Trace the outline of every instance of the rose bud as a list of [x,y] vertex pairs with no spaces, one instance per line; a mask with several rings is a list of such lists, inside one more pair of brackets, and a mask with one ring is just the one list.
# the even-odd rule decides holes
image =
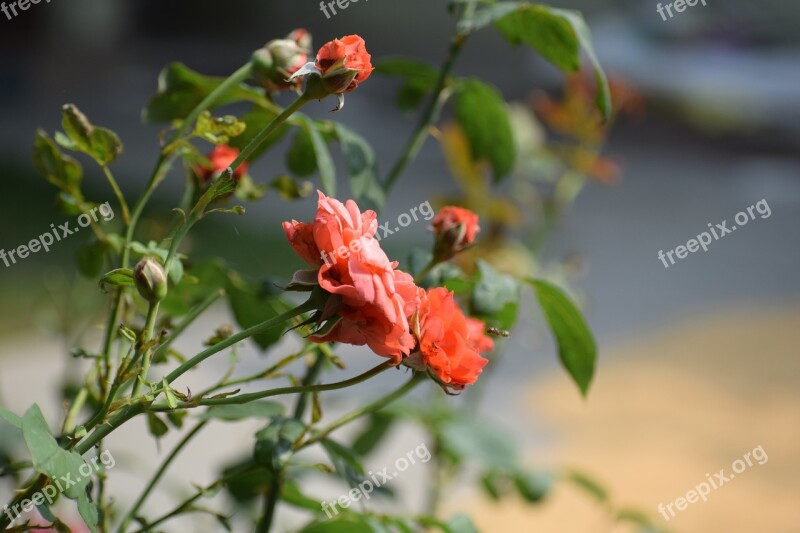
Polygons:
[[478,216],[470,210],[454,206],[448,206],[441,209],[434,219],[432,225],[436,236],[435,257],[438,261],[446,261],[473,243],[480,230]]
[[162,300],[166,297],[168,289],[168,283],[166,274],[162,265],[152,258],[146,257],[137,264],[134,270],[134,281],[139,294],[146,300],[151,303],[156,303]]
[[315,63],[308,63],[292,75],[290,82],[303,76],[314,75],[310,77],[306,90],[308,95],[321,99],[329,95],[337,95],[339,99],[339,105],[334,111],[340,110],[343,106],[343,94],[354,91],[359,85],[368,79],[374,69],[371,63],[371,57],[366,49],[365,42],[359,35],[350,35],[327,43],[318,51]]
[[295,42],[308,53],[310,53],[312,48],[312,36],[305,28],[299,28],[292,31],[286,38]]
[[[196,173],[204,185],[206,185],[224,173],[234,162],[240,154],[239,149],[225,145],[217,145],[208,156],[209,164],[204,166],[199,166],[195,168]],[[248,162],[243,162],[238,168],[234,170],[233,180],[238,183],[242,176],[248,173]]]
[[371,63],[371,55],[367,52],[364,39],[357,35],[349,35],[329,42],[322,47],[317,54],[315,66],[319,71],[323,80],[323,84],[330,94],[339,94],[354,91],[358,86],[369,78],[374,68]]
[[271,91],[279,91],[299,88],[299,80],[289,80],[307,61],[310,53],[311,39],[310,35],[305,29],[297,29],[284,39],[278,39],[268,42],[265,46],[254,53],[252,58],[253,76],[262,86]]

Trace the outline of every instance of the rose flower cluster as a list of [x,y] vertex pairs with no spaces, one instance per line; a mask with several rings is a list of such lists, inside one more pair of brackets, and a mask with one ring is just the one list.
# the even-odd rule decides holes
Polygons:
[[[329,296],[321,317],[330,323],[310,337],[314,342],[338,342],[355,345],[367,345],[376,354],[390,359],[394,365],[405,364],[417,370],[426,370],[448,390],[463,390],[465,386],[475,383],[488,361],[479,354],[493,350],[495,344],[485,333],[485,325],[482,321],[465,316],[451,292],[441,287],[426,290],[417,286],[411,275],[398,269],[398,263],[390,260],[375,237],[378,226],[376,213],[370,209],[362,213],[354,201],[349,200],[344,204],[320,192],[317,211],[313,221],[309,223],[294,221],[284,223],[283,228],[290,243],[298,255],[316,271],[316,282]],[[459,228],[460,223],[446,214],[456,208],[445,208],[442,212],[447,220],[448,231],[465,235],[458,243],[462,248],[471,242],[478,230],[477,219],[466,219],[469,227]],[[437,242],[450,237],[437,233]]]

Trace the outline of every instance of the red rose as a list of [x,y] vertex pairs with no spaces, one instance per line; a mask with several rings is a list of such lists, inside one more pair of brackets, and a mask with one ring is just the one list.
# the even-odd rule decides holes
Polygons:
[[480,230],[478,215],[467,209],[454,206],[448,206],[441,209],[434,219],[432,225],[437,238],[436,249],[436,257],[441,261],[447,260],[473,243]]
[[315,65],[324,81],[329,92],[333,94],[339,94],[352,91],[369,78],[374,69],[371,63],[371,55],[367,52],[364,39],[357,35],[351,35],[328,42],[320,49],[317,55]]
[[313,223],[284,222],[283,227],[290,243],[301,258],[312,267],[319,268],[317,279],[320,287],[333,296],[329,303],[341,320],[331,331],[322,336],[312,336],[311,340],[318,342],[339,342],[356,345],[367,345],[377,354],[389,358],[398,365],[417,343],[410,331],[408,320],[418,310],[417,289],[410,274],[397,270],[397,263],[390,261],[374,236],[378,227],[375,211],[361,212],[352,199],[344,204],[319,192],[318,211]]
[[427,291],[419,290],[421,301],[419,312],[419,355],[422,363],[434,373],[443,385],[452,390],[463,390],[466,385],[474,384],[477,380],[488,360],[480,356],[475,346],[475,339],[470,337],[471,329],[466,317],[458,306],[452,293],[445,288],[439,287]]
[[[225,145],[217,145],[208,156],[209,164],[204,166],[197,166],[196,171],[201,180],[206,184],[217,178],[229,168],[238,157],[240,153],[239,149]],[[238,182],[247,172],[248,168],[248,162],[243,162],[234,172],[233,177],[234,181]]]

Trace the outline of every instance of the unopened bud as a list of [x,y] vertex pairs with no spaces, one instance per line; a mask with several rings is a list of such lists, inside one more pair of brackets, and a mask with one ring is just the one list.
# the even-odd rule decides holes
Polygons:
[[156,303],[162,300],[166,297],[168,290],[168,283],[166,274],[163,267],[153,258],[146,257],[137,264],[134,271],[134,281],[139,294],[146,300],[151,303]]
[[275,91],[297,88],[300,82],[298,80],[288,81],[291,76],[296,72],[308,61],[311,39],[309,34],[304,30],[295,30],[285,39],[276,39],[269,42],[262,48],[256,51],[252,57],[253,74],[256,80],[266,88]]

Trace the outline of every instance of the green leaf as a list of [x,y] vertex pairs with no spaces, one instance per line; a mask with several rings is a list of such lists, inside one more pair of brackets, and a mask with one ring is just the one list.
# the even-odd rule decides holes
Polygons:
[[294,452],[294,445],[306,430],[305,426],[300,420],[282,418],[278,417],[272,420],[271,424],[256,434],[256,442],[254,455],[256,462],[276,472],[281,471]]
[[474,417],[460,416],[441,423],[440,427],[443,452],[457,463],[464,461],[471,461],[489,468],[510,468],[515,466],[518,458],[518,451],[509,435],[501,429],[485,420]]
[[594,375],[597,351],[595,341],[580,311],[570,300],[562,290],[547,282],[540,280],[527,280],[535,290],[540,305],[555,337],[561,362],[578,386],[582,394],[586,396]]
[[119,157],[123,152],[122,142],[114,132],[106,128],[94,126],[82,112],[74,104],[67,104],[62,109],[62,126],[70,143],[65,142],[63,137],[57,135],[56,141],[66,148],[82,152],[92,157],[101,165],[108,165]]
[[317,169],[317,162],[316,155],[310,134],[305,128],[299,128],[287,153],[287,166],[291,172],[300,177],[306,177],[312,175]]
[[435,527],[439,529],[444,533],[479,533],[479,530],[475,526],[469,517],[463,514],[456,515],[446,522],[444,522],[432,517],[420,517],[418,520],[421,524],[430,527]]
[[21,426],[24,438],[31,456],[34,469],[52,479],[62,481],[64,492],[68,498],[75,500],[79,498],[90,481],[90,477],[83,477],[80,472],[81,467],[85,464],[80,455],[62,449],[52,435],[38,405],[34,404],[23,416]]
[[425,83],[432,88],[436,83],[440,74],[437,69],[425,63],[400,57],[389,57],[380,60],[375,63],[375,72],[382,75],[401,78],[407,80],[418,80]]
[[561,15],[553,8],[541,5],[525,4],[496,21],[497,28],[511,44],[516,45],[523,43],[528,45],[535,49],[546,59],[561,70],[572,73],[577,72],[581,66],[580,49],[580,44],[571,23]]
[[468,80],[459,89],[456,101],[456,116],[470,144],[472,156],[475,161],[487,160],[493,168],[495,181],[499,182],[513,170],[516,160],[516,145],[507,107],[502,95],[495,88],[477,80]]
[[[148,124],[168,122],[179,119],[185,119],[198,104],[221,84],[224,78],[204,76],[180,63],[172,63],[163,69],[159,76],[157,93],[144,110],[142,116],[143,121]],[[263,100],[263,92],[242,84],[227,91],[216,100],[214,107],[222,106],[240,101],[248,101],[257,102]]]
[[375,63],[376,72],[383,75],[402,78],[403,82],[397,94],[396,101],[398,108],[405,111],[411,111],[417,108],[425,97],[432,91],[437,82],[439,74],[436,69],[424,63],[402,58],[388,58]]
[[162,301],[161,306],[165,313],[174,317],[184,315],[191,311],[197,304],[204,300],[212,293],[226,287],[228,280],[227,272],[217,262],[209,261],[193,265],[186,272],[180,283],[171,287],[166,299]]
[[225,489],[237,503],[245,504],[264,494],[272,481],[273,473],[262,466],[256,465],[252,458],[240,463],[232,465],[224,469],[223,476],[225,480]]
[[85,277],[93,279],[99,276],[102,270],[106,248],[104,244],[100,242],[97,242],[84,246],[77,251],[77,259],[79,270]]
[[75,105],[71,104],[67,104],[62,107],[62,127],[66,135],[75,147],[77,149],[84,152],[88,152],[91,146],[91,135],[93,127],[85,115],[79,111]]
[[84,492],[80,494],[78,501],[78,510],[80,515],[92,533],[96,533],[99,520],[99,511],[96,505],[91,500],[89,496]]
[[0,406],[0,419],[4,420],[18,429],[22,429],[22,418],[8,410]]
[[607,490],[596,481],[585,474],[577,471],[570,471],[567,475],[567,480],[571,482],[597,500],[598,503],[604,504],[609,503],[610,497]]
[[472,293],[471,304],[472,314],[480,317],[494,326],[504,329],[510,329],[516,321],[520,295],[520,286],[516,279],[508,275],[498,273],[489,263],[478,259],[477,264],[478,269],[477,280]]
[[178,405],[178,399],[173,390],[169,385],[169,384],[165,378],[162,382],[162,387],[164,391],[168,406],[172,409],[176,409]]
[[80,198],[80,184],[83,173],[81,165],[73,158],[62,153],[58,147],[43,130],[37,130],[34,145],[33,158],[35,167],[49,182],[70,195]]
[[148,428],[150,432],[154,437],[158,438],[162,437],[168,433],[169,429],[166,423],[162,420],[155,414],[151,412],[147,412],[147,418]]
[[355,201],[359,203],[363,208],[369,208],[379,211],[383,208],[386,198],[385,192],[380,182],[376,156],[373,148],[364,138],[340,124],[336,124],[336,133],[340,143],[349,177],[350,189]]
[[[237,322],[242,328],[246,329],[278,316],[290,310],[292,306],[281,297],[281,292],[270,284],[266,283],[258,287],[247,284],[237,276],[232,274],[229,278],[226,290],[228,300]],[[282,327],[277,327],[252,337],[253,341],[264,351],[282,339],[284,331]]]
[[470,33],[481,29],[498,20],[508,14],[516,10],[520,7],[520,2],[514,1],[500,1],[495,4],[476,10],[472,16],[464,19],[459,22],[459,30],[464,33]]
[[278,402],[266,401],[260,401],[240,405],[236,404],[232,405],[223,405],[210,407],[206,412],[200,415],[199,419],[204,420],[209,420],[213,419],[228,422],[236,422],[249,419],[269,419],[283,415],[285,410],[284,406]]
[[353,452],[359,456],[363,457],[367,455],[379,445],[387,434],[395,421],[395,417],[384,413],[374,413],[370,416],[367,427],[359,437],[357,437],[352,447]]
[[342,445],[331,439],[324,439],[320,442],[335,464],[340,459],[356,472],[359,474],[364,475],[365,471],[359,459],[354,451],[345,447]]
[[513,478],[514,483],[521,496],[529,503],[539,503],[549,492],[552,488],[553,482],[552,474],[543,473],[517,472]]
[[288,481],[283,484],[281,492],[281,499],[283,502],[298,508],[308,510],[316,513],[322,509],[322,502],[308,497],[303,494],[297,484]]
[[100,165],[108,165],[117,159],[123,152],[123,145],[117,134],[108,129],[100,127],[95,127],[91,135],[91,147],[89,153]]
[[100,282],[100,287],[111,286],[134,286],[134,274],[133,270],[126,268],[119,268],[111,271],[104,275]]
[[479,531],[470,518],[464,514],[457,514],[448,520],[446,524],[450,531],[454,533],[479,533]]
[[320,175],[321,187],[324,193],[329,196],[336,197],[336,176],[335,167],[325,140],[314,122],[306,116],[300,115],[299,118],[305,130],[310,136],[311,141],[316,159],[316,165]]
[[503,495],[498,485],[498,479],[500,476],[495,475],[488,471],[481,476],[481,485],[486,493],[489,495],[492,500],[499,501]]
[[536,49],[541,55],[564,72],[575,73],[581,68],[581,48],[586,53],[594,69],[597,86],[596,104],[606,120],[610,117],[612,105],[607,79],[597,58],[592,43],[590,31],[581,14],[577,11],[554,8],[540,5],[525,4],[496,21],[497,29],[513,44],[524,43]]
[[195,126],[194,135],[203,139],[213,144],[228,144],[232,138],[240,136],[247,128],[247,124],[236,117],[232,115],[226,115],[222,117],[213,117],[209,111],[205,111],[200,115]]
[[296,200],[304,198],[312,193],[314,189],[313,184],[307,181],[299,181],[287,175],[281,175],[274,179],[268,186],[277,192],[284,200]]

